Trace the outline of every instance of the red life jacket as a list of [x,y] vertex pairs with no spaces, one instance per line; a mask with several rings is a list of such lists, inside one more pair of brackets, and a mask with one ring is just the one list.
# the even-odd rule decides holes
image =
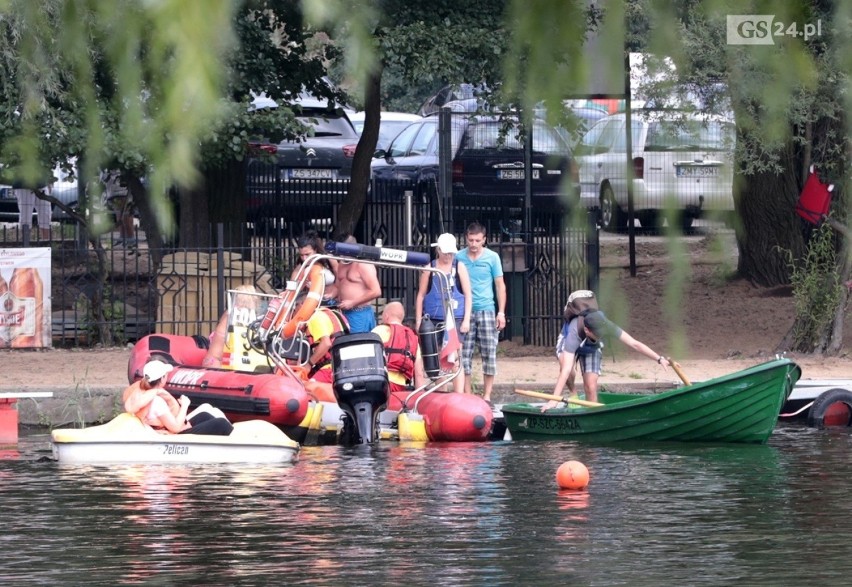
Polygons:
[[390,329],[390,338],[385,348],[387,370],[401,373],[409,383],[413,380],[415,365],[415,359],[418,341],[417,335],[412,329],[400,324],[386,324]]

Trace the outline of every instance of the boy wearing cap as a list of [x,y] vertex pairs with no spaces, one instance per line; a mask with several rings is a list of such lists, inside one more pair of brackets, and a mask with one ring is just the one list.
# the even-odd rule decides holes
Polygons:
[[498,254],[486,248],[486,228],[478,222],[473,222],[466,229],[467,247],[457,253],[456,258],[466,266],[470,277],[472,296],[472,316],[470,330],[465,338],[462,349],[462,362],[465,378],[465,393],[471,393],[471,379],[473,353],[478,342],[482,359],[483,377],[483,398],[490,403],[496,367],[498,332],[506,326],[505,310],[506,292],[501,261]]
[[[560,364],[560,372],[552,395],[562,396],[566,383],[570,393],[574,393],[575,364],[579,363],[582,375],[586,401],[597,402],[598,380],[601,372],[603,336],[615,338],[634,350],[654,360],[665,368],[670,364],[668,359],[658,354],[645,344],[635,339],[625,331],[607,319],[602,311],[596,310],[573,318],[563,326],[557,341],[556,348],[557,358]],[[560,406],[561,402],[552,400],[542,407],[542,411]]]

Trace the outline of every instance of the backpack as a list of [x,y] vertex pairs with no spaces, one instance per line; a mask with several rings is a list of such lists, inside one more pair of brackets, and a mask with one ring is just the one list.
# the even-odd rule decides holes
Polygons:
[[[456,276],[457,272],[458,259],[454,258],[452,262],[451,268],[451,272],[449,280],[450,282],[451,288],[454,288],[460,292],[460,288],[457,284]],[[427,288],[426,293],[427,294],[431,292],[432,286],[432,281],[435,276],[435,274],[430,273],[430,277]],[[434,268],[437,264],[433,260],[430,266]]]
[[593,291],[589,290],[577,290],[570,294],[563,311],[563,314],[566,324],[576,317],[579,317],[577,324],[578,333],[582,336],[584,324],[583,317],[589,313],[599,309],[597,300]]

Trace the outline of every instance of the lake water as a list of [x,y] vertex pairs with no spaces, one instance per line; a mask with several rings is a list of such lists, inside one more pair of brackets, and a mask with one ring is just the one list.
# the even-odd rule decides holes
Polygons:
[[[752,585],[847,584],[852,571],[850,445],[849,430],[818,430],[781,424],[766,446],[664,444],[635,446],[589,446],[568,442],[499,442],[484,444],[414,444],[382,443],[374,447],[307,447],[294,466],[63,466],[38,458],[49,457],[47,435],[24,436],[17,450],[0,452],[0,506],[2,510],[1,585],[51,585],[188,584],[211,585],[506,585],[529,584],[614,585]],[[566,460],[580,460],[591,470],[591,486],[582,493],[557,489],[555,469]]]

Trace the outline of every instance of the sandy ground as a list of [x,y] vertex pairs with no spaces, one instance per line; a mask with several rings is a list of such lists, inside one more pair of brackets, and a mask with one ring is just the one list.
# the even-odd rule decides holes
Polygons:
[[[637,276],[631,277],[627,268],[627,237],[608,235],[604,237],[602,263],[602,287],[611,295],[607,314],[631,333],[656,351],[675,357],[690,380],[697,381],[728,373],[771,359],[775,348],[793,323],[793,303],[789,288],[759,289],[744,281],[725,278],[736,265],[736,251],[729,235],[722,239],[709,235],[689,237],[683,250],[672,252],[661,237],[644,237],[637,245]],[[115,387],[116,393],[125,387],[129,348],[26,351],[0,350],[0,391]],[[557,374],[557,365],[550,348],[520,346],[507,341],[499,346],[497,385],[507,391],[512,388],[550,389]],[[667,386],[680,380],[676,374],[616,343],[606,350],[602,384],[620,385]],[[789,356],[802,366],[804,378],[852,378],[852,360],[848,351],[839,357]],[[688,271],[681,292],[666,306],[666,291],[673,261],[684,261]],[[481,375],[475,375],[474,383],[481,381]]]

